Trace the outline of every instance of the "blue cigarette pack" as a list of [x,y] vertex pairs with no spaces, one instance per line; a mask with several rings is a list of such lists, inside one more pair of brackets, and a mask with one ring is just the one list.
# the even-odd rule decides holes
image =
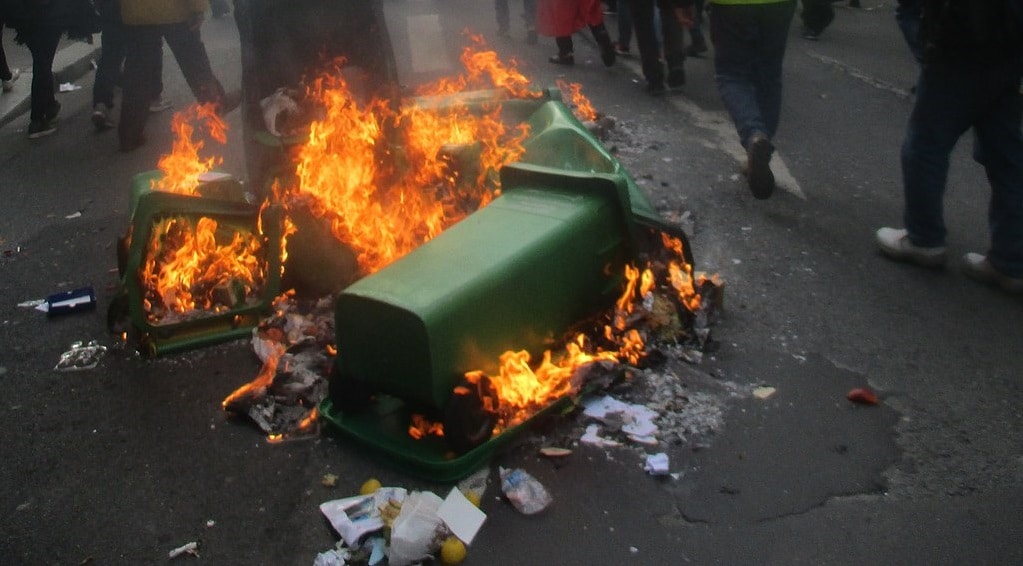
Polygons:
[[84,287],[75,290],[53,294],[46,298],[46,303],[48,307],[47,314],[50,317],[86,311],[95,309],[96,305],[96,300],[95,293],[92,287]]

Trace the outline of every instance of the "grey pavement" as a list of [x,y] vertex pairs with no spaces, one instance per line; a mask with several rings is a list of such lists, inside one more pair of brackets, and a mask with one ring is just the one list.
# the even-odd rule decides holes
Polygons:
[[[0,95],[0,127],[5,127],[30,110],[30,94],[32,75],[32,57],[27,47],[17,44],[14,40],[14,30],[3,28],[3,47],[9,66],[20,70],[21,74],[12,91]],[[100,35],[96,34],[93,44],[62,39],[55,57],[53,67],[55,79],[58,84],[75,81],[91,71],[98,59],[101,47]],[[91,80],[87,87],[91,88]]]

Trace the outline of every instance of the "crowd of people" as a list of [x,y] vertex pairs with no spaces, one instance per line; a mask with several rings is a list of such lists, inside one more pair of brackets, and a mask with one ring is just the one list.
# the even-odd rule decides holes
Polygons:
[[[1023,99],[1020,89],[1023,72],[1023,0],[898,0],[895,18],[920,69],[913,106],[901,152],[904,228],[883,227],[874,234],[880,251],[892,259],[936,267],[946,264],[944,198],[951,150],[966,131],[973,130],[974,158],[984,167],[992,191],[988,216],[991,247],[984,253],[969,253],[962,260],[968,275],[1015,293],[1023,293]],[[782,105],[782,69],[790,27],[799,6],[796,0],[522,0],[522,18],[528,43],[536,43],[538,34],[553,38],[558,51],[548,61],[567,66],[575,64],[573,34],[587,28],[597,43],[603,65],[613,66],[618,56],[627,55],[634,36],[647,91],[654,95],[685,86],[685,59],[712,50],[716,86],[747,156],[743,169],[751,194],[765,200],[776,191],[771,165]],[[11,27],[32,55],[31,106],[28,136],[33,139],[54,133],[60,106],[54,95],[53,60],[60,38],[103,37],[103,51],[94,85],[92,118],[97,131],[117,127],[121,150],[130,151],[143,144],[146,113],[165,110],[169,105],[162,97],[162,44],[168,44],[196,99],[227,113],[240,103],[240,93],[227,93],[212,71],[199,29],[208,10],[218,17],[231,11],[225,0],[0,0],[0,28]],[[817,40],[835,16],[830,0],[802,0],[803,39]],[[511,23],[509,0],[494,0],[499,34],[509,36]],[[0,77],[3,93],[12,90],[21,73],[9,67],[0,49]],[[111,115],[117,84],[122,88],[120,121],[116,125]],[[613,40],[603,17],[616,14],[618,40]],[[703,34],[706,11],[711,42],[706,42]]]
[[[213,73],[200,31],[206,13],[211,10],[216,18],[231,12],[227,0],[62,0],[1,0],[0,5],[0,29],[7,27],[16,31],[16,41],[28,48],[32,56],[31,105],[28,138],[35,139],[56,133],[60,105],[56,98],[53,64],[59,43],[63,37],[91,42],[97,33],[102,39],[102,49],[94,84],[92,122],[98,132],[117,127],[121,151],[131,151],[145,144],[144,131],[147,113],[165,111],[172,105],[162,97],[162,48],[164,41],[169,46],[196,99],[201,103],[213,103],[221,113],[227,112],[238,106],[241,94],[227,92]],[[10,69],[0,47],[0,75],[4,92],[10,92],[20,75],[19,69]],[[115,123],[112,116],[117,86],[122,90],[120,121]]]

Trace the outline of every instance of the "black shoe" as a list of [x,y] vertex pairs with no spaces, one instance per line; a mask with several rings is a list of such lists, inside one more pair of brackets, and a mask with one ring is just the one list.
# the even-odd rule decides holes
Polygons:
[[813,30],[809,28],[804,27],[800,36],[804,39],[813,41],[817,41],[821,32]]
[[566,54],[560,54],[549,57],[548,61],[555,64],[564,65],[574,65],[574,53],[568,53]]
[[667,86],[671,89],[677,89],[683,87],[686,83],[686,77],[684,67],[676,67],[669,70],[667,76]]
[[32,120],[28,129],[28,139],[37,139],[52,134],[57,130],[55,121],[49,120]]
[[748,166],[747,177],[748,185],[754,197],[761,200],[768,199],[773,193],[775,189],[775,180],[770,167],[770,161],[775,147],[764,134],[758,132],[752,135],[748,141],[747,152]]
[[96,105],[93,109],[91,120],[97,132],[101,132],[113,128],[115,125],[111,119],[107,110],[101,107],[101,105]]
[[54,100],[49,110],[45,113],[44,121],[49,122],[54,122],[56,119],[61,109],[61,105],[58,101]]
[[705,39],[701,38],[697,40],[695,38],[692,43],[688,46],[685,51],[687,56],[698,57],[709,50],[708,49]]

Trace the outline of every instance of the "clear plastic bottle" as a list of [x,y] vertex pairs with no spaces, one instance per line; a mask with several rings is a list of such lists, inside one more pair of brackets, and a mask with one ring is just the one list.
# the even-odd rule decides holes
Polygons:
[[499,470],[504,494],[516,509],[523,514],[530,515],[538,513],[546,508],[551,503],[552,498],[540,482],[522,469],[509,470],[502,467]]

